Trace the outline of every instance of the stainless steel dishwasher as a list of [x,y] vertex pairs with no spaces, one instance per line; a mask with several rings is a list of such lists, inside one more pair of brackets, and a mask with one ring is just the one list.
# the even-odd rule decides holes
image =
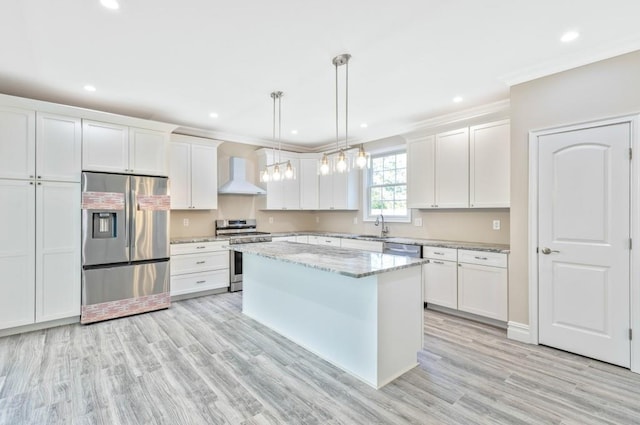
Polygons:
[[407,244],[388,242],[383,242],[383,253],[388,254],[410,257],[417,258],[422,258],[422,246],[420,245]]

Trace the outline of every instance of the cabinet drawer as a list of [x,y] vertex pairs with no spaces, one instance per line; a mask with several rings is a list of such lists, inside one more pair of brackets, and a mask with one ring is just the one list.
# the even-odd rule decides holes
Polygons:
[[463,263],[475,264],[496,267],[507,268],[507,254],[490,252],[469,250],[458,250],[458,262]]
[[322,245],[340,247],[341,245],[341,239],[339,238],[318,236],[317,243],[318,245]]
[[194,254],[171,256],[171,275],[178,275],[188,273],[201,272],[213,270],[225,269],[229,269],[229,251],[223,251],[213,252],[198,254]]
[[295,241],[299,243],[309,244],[309,237],[306,235],[297,235],[299,236],[295,236]]
[[190,254],[200,253],[204,252],[221,251],[227,251],[225,247],[230,243],[227,241],[217,241],[213,242],[186,243],[180,244],[170,244],[170,251],[171,255]]
[[444,248],[429,246],[423,246],[423,258],[426,258],[438,260],[453,261],[457,261],[458,257],[458,250],[454,248]]
[[221,270],[202,273],[194,273],[176,276],[171,276],[171,288],[170,292],[172,296],[214,289],[224,288],[229,286],[229,273],[228,269]]

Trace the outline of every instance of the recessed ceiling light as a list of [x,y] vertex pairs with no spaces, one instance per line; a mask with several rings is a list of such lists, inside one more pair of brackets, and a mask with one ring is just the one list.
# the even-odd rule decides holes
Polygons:
[[104,7],[112,10],[116,10],[119,9],[119,4],[117,0],[100,0],[100,2]]
[[575,40],[581,35],[576,31],[566,31],[562,36],[560,40],[565,43],[567,43]]
[[366,123],[361,123],[360,126],[362,128],[367,128],[368,126],[368,124]]
[[213,112],[208,115],[212,118],[218,118],[219,114],[218,116],[218,113]]
[[457,96],[453,98],[453,102],[458,103],[462,102],[463,100],[464,99],[460,96]]
[[298,130],[294,130],[296,129],[292,130],[291,129],[291,134],[295,135],[298,134]]
[[89,92],[95,92],[96,90],[95,86],[87,84],[87,85],[84,86],[84,90],[88,91]]

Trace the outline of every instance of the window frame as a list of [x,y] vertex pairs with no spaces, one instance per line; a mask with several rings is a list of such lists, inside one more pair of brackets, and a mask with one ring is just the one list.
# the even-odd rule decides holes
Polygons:
[[[371,191],[373,176],[373,159],[383,157],[405,153],[406,156],[407,152],[406,147],[399,148],[395,147],[392,149],[376,152],[372,152],[370,158],[369,166],[363,174],[363,222],[374,222],[379,215],[371,215]],[[407,214],[404,216],[390,216],[384,215],[385,222],[407,223],[411,223],[411,209],[407,207]],[[397,183],[392,185],[376,185],[377,187],[394,186],[398,185]],[[403,183],[407,189],[408,186],[408,182]],[[408,169],[408,157],[407,159],[407,167]]]

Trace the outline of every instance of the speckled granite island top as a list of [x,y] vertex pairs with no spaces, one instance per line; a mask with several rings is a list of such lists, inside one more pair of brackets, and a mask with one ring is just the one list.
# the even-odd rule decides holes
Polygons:
[[290,242],[265,242],[247,244],[233,245],[232,250],[291,263],[298,264],[311,268],[339,274],[350,277],[359,278],[420,265],[428,261],[426,260],[364,251]]

